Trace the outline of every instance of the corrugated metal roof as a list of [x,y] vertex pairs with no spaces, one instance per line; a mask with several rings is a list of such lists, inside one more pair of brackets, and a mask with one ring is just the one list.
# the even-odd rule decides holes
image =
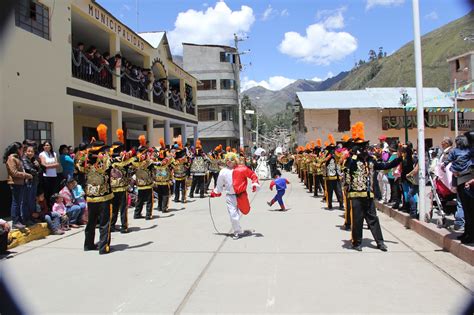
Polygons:
[[[304,92],[297,92],[297,96],[301,104],[304,109],[360,109],[383,108],[402,108],[400,102],[401,92],[402,88],[368,88],[364,90],[330,91]],[[423,88],[424,107],[453,107],[452,100],[437,88]],[[412,100],[407,106],[416,106],[416,88],[404,88]]]
[[143,39],[149,43],[152,47],[157,48],[161,42],[165,33],[164,31],[161,31],[157,32],[148,32],[138,33]]

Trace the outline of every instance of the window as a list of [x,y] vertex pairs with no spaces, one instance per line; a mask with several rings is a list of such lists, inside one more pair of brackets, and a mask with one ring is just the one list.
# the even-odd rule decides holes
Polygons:
[[222,112],[222,121],[232,121],[233,119],[233,113],[232,109],[223,109]]
[[198,85],[198,90],[215,90],[217,89],[217,85],[216,80],[201,80],[202,84],[200,85]]
[[52,123],[50,122],[37,121],[29,120],[24,120],[24,131],[25,139],[34,140],[38,144],[39,144],[45,141],[52,141]]
[[338,132],[342,132],[349,131],[351,127],[350,124],[350,110],[339,110],[338,113]]
[[221,79],[220,82],[220,88],[223,90],[231,90],[236,89],[236,87],[235,80],[225,79]]
[[461,70],[460,60],[458,59],[456,59],[455,62],[456,68],[456,72],[460,72]]
[[86,143],[90,143],[92,139],[93,138],[98,139],[98,133],[96,128],[86,127],[82,127],[82,142]]
[[225,52],[220,52],[220,61],[223,62],[235,63],[235,55],[233,53]]
[[15,25],[23,29],[41,37],[48,40],[50,39],[49,30],[49,8],[39,3],[35,0],[17,0],[16,4],[15,13]]
[[214,121],[216,120],[215,109],[211,109],[209,108],[207,109],[199,109],[198,112],[198,120],[201,121]]

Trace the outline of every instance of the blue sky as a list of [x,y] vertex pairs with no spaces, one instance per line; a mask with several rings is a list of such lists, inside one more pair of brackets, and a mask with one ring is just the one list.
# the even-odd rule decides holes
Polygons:
[[[345,70],[350,70],[356,60],[367,59],[369,50],[382,46],[389,55],[412,39],[412,2],[408,0],[299,0],[255,1],[228,0],[224,1],[192,0],[99,0],[98,2],[123,22],[138,32],[167,30],[173,53],[180,54],[182,41],[203,44],[232,44],[232,33],[248,34],[249,38],[240,43],[241,50],[251,49],[251,53],[242,56],[243,64],[253,63],[245,68],[241,75],[243,88],[260,85],[270,89],[279,89],[297,79],[324,79]],[[422,35],[468,13],[470,8],[465,0],[420,0],[420,18]]]

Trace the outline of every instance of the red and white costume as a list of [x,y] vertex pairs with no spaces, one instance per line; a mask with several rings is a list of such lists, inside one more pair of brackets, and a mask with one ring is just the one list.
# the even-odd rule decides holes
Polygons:
[[252,190],[255,192],[258,187],[260,187],[257,176],[251,169],[244,165],[237,165],[233,170],[227,167],[221,170],[218,177],[216,187],[213,192],[215,196],[219,196],[222,192],[226,192],[226,203],[233,229],[235,234],[243,233],[239,221],[241,214],[248,214],[250,210],[250,204],[247,193],[248,178],[252,181]]

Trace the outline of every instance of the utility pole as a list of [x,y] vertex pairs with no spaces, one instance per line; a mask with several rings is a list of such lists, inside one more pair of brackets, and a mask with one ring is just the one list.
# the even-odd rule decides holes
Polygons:
[[426,221],[427,216],[425,209],[426,199],[425,162],[425,146],[424,123],[423,85],[422,68],[421,35],[420,37],[419,3],[419,0],[413,0],[412,4],[413,10],[414,43],[415,70],[416,78],[417,112],[418,142],[418,165],[419,169],[418,173],[419,179],[419,194],[418,203],[419,221]]
[[[239,118],[239,144],[240,148],[244,148],[243,131],[243,120],[242,107],[242,103],[240,97],[240,79],[238,84],[236,93],[237,93],[238,106]],[[238,47],[238,43],[241,39],[238,38],[237,34],[234,33],[234,43],[236,51],[236,55],[239,61],[239,66],[240,64],[240,57]],[[239,71],[240,71],[239,67],[238,67],[234,65],[235,69],[235,74],[236,80],[238,76],[239,78]],[[258,140],[258,133],[257,135],[257,142]]]
[[454,82],[454,115],[455,133],[455,137],[459,136],[458,135],[458,114],[457,97],[457,80],[455,77]]

